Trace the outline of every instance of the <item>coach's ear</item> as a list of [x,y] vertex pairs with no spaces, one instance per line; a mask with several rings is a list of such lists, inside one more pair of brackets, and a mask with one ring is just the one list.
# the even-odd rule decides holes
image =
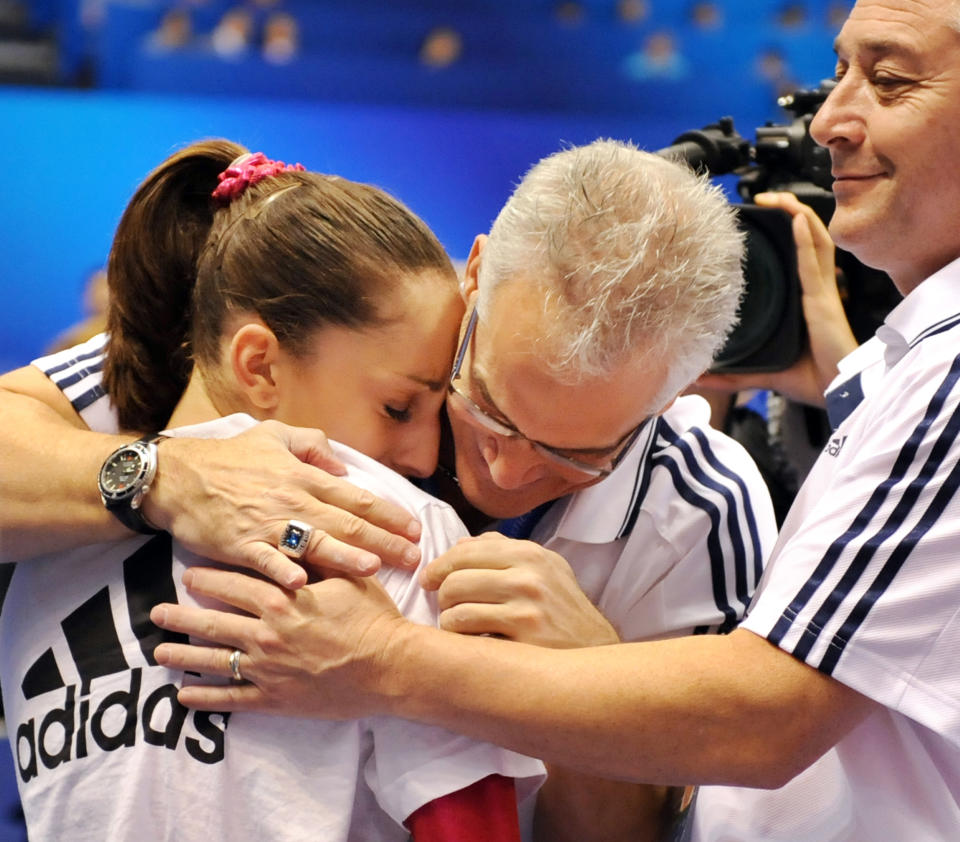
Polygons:
[[271,329],[259,322],[243,324],[233,335],[230,345],[230,363],[241,393],[253,410],[252,415],[259,417],[264,413],[271,414],[279,404],[278,366],[283,365],[279,342]]
[[468,257],[460,286],[463,299],[469,310],[472,298],[476,293],[478,288],[478,278],[481,254],[488,239],[487,235],[481,233],[475,239]]

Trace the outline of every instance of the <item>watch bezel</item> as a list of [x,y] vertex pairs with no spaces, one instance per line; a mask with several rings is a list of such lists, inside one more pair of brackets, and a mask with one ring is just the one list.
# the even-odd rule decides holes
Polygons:
[[[139,500],[148,489],[155,476],[157,468],[157,445],[153,442],[136,441],[119,448],[109,455],[101,467],[98,479],[99,488],[104,504],[108,506],[130,502],[135,509]],[[112,491],[104,487],[108,469],[123,453],[130,451],[136,454],[139,460],[139,467],[137,473],[128,486],[119,491]]]

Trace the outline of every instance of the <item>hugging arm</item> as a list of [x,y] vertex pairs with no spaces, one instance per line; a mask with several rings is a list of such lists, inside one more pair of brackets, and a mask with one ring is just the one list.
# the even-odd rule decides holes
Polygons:
[[183,577],[191,591],[237,606],[245,615],[179,605],[159,605],[150,616],[161,627],[217,641],[228,649],[165,643],[156,649],[157,661],[167,666],[229,677],[229,650],[242,650],[241,671],[250,684],[212,687],[190,686],[180,689],[180,702],[208,710],[252,710],[339,719],[381,713],[437,725],[594,775],[674,785],[716,783],[761,787],[779,787],[805,768],[877,707],[877,703],[797,660],[747,629],[724,636],[703,635],[653,642],[561,650],[451,633],[406,622],[375,580],[333,578],[292,592],[235,573],[195,568]]
[[[150,522],[172,533],[187,547],[206,557],[251,568],[294,588],[306,582],[306,570],[275,549],[287,519],[309,522],[316,530],[303,560],[307,564],[366,575],[383,563],[410,566],[418,561],[419,526],[404,509],[390,504],[330,473],[341,470],[321,432],[267,421],[231,440],[169,439],[159,445],[158,473],[142,509]],[[0,508],[0,555],[4,561],[16,561],[65,548],[121,536],[126,530],[102,506],[95,481],[102,462],[113,450],[137,438],[137,433],[110,435],[89,431],[60,390],[37,369],[29,366],[0,376]]]
[[114,436],[89,431],[61,392],[37,368],[25,367],[0,376],[0,503],[0,557],[5,562],[17,561],[51,551],[121,536],[127,531],[104,508],[97,491],[96,478],[102,462],[113,450],[130,441],[132,436]]

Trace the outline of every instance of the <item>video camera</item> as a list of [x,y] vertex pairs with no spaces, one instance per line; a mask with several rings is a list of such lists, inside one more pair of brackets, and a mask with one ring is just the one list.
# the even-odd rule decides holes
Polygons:
[[[741,304],[739,322],[715,360],[712,371],[734,373],[777,371],[789,367],[803,351],[806,333],[800,298],[801,291],[790,217],[785,212],[752,204],[755,196],[762,191],[791,191],[827,224],[835,208],[829,152],[815,143],[809,133],[810,122],[836,82],[826,79],[817,89],[796,91],[778,98],[778,104],[793,114],[791,122],[768,125],[758,128],[754,144],[736,133],[732,118],[725,117],[703,129],[685,132],[657,154],[687,162],[690,166],[714,176],[733,174],[739,176],[736,188],[742,202],[736,206],[746,238],[745,293]],[[868,338],[899,299],[889,277],[860,263],[848,252],[837,250],[839,281],[849,322],[859,342]]]

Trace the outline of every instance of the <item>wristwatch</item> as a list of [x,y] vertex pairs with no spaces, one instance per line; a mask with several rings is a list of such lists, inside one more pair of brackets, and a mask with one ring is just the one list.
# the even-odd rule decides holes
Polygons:
[[155,534],[161,531],[147,523],[140,508],[145,497],[156,475],[158,452],[157,443],[168,437],[154,433],[121,447],[108,456],[101,467],[99,475],[99,491],[105,507],[129,529],[144,534]]

